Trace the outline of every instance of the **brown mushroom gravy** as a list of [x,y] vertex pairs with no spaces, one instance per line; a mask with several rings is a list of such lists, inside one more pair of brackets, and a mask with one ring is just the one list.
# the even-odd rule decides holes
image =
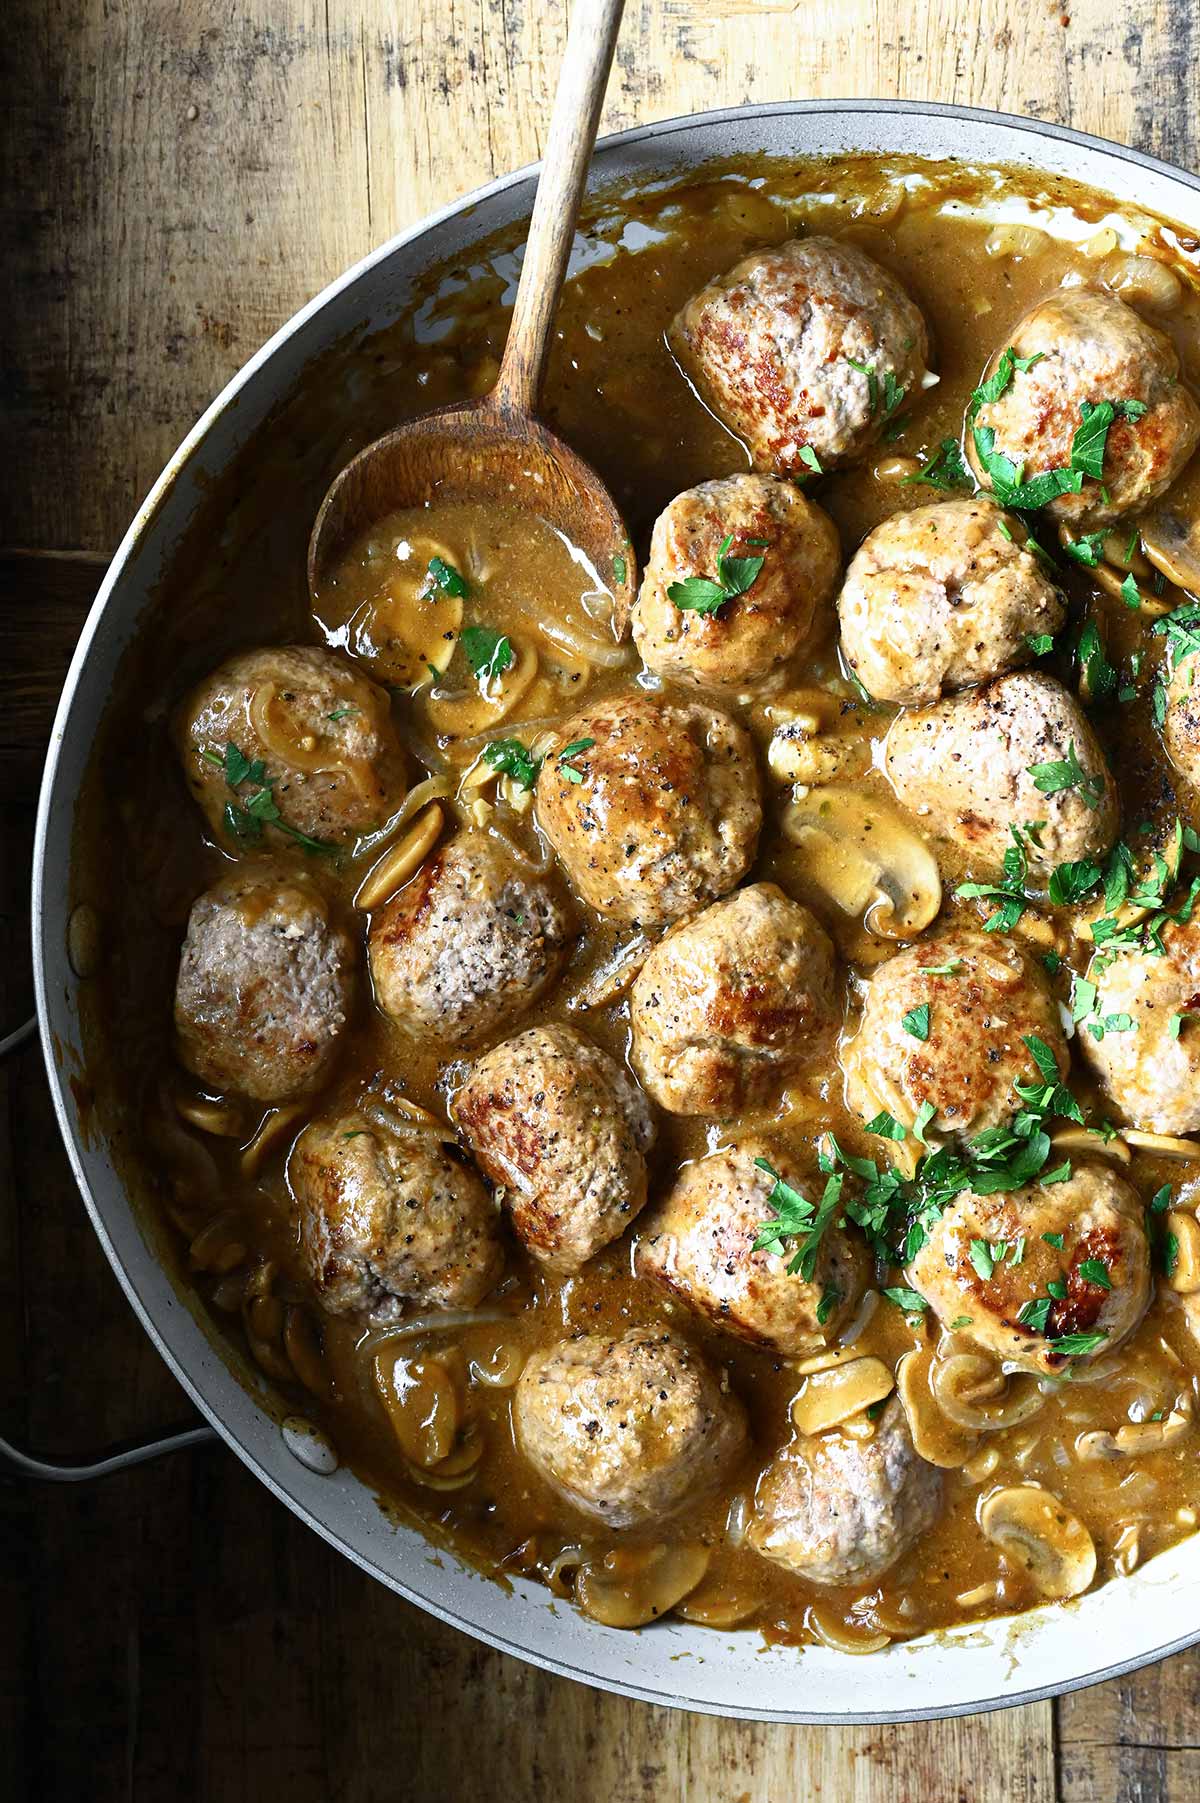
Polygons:
[[[639,1219],[567,1275],[532,1259],[506,1227],[500,1281],[470,1310],[410,1307],[379,1323],[322,1309],[301,1263],[285,1163],[308,1117],[380,1110],[398,1131],[452,1143],[445,1157],[469,1172],[450,1114],[473,1058],[547,1021],[576,1027],[627,1067],[630,979],[663,929],[603,918],[572,896],[566,966],[526,1010],[460,1043],[398,1029],[372,1000],[364,950],[372,913],[457,835],[484,836],[523,877],[569,889],[537,824],[532,784],[542,758],[570,756],[559,729],[601,701],[660,692],[608,626],[608,579],[538,521],[482,504],[440,502],[381,521],[356,544],[312,612],[303,573],[307,536],[322,490],[348,457],[393,421],[488,389],[503,342],[513,233],[430,275],[397,325],[329,356],[249,445],[174,562],[113,697],[80,809],[74,898],[98,911],[105,953],[82,998],[98,1111],[164,1256],[272,1408],[309,1416],[383,1499],[490,1574],[534,1573],[603,1619],[633,1626],[673,1606],[692,1620],[860,1649],[1074,1593],[1089,1582],[1114,1579],[1195,1529],[1200,1502],[1195,1430],[1200,1364],[1200,1243],[1193,1150],[1086,1135],[1068,1113],[1045,1122],[1066,1148],[1040,1167],[1081,1159],[1129,1181],[1147,1209],[1155,1288],[1144,1318],[1114,1352],[1067,1357],[1049,1378],[1009,1369],[912,1293],[903,1269],[875,1263],[862,1301],[836,1315],[829,1350],[805,1358],[746,1343],[634,1268]],[[1114,291],[1177,346],[1184,383],[1200,383],[1200,265],[1194,243],[1164,224],[1051,178],[898,161],[747,165],[595,205],[562,303],[545,407],[552,426],[597,468],[623,510],[641,568],[656,516],[686,488],[748,469],[746,454],[675,364],[665,333],[688,299],[752,252],[812,233],[857,246],[896,277],[928,322],[936,385],[890,398],[876,446],[843,469],[803,471],[802,491],[837,523],[844,566],[871,528],[895,514],[972,491],[918,479],[953,467],[972,393],[1024,314],[1068,283]],[[812,910],[834,940],[841,1043],[859,1018],[865,982],[906,945],[1009,912],[998,936],[1020,943],[1074,1026],[1068,1083],[1088,1126],[1121,1119],[1077,1049],[1087,1026],[1084,917],[1104,910],[1095,879],[1053,905],[1027,855],[999,877],[897,802],[883,769],[882,742],[897,708],[868,698],[839,658],[836,609],[825,599],[801,657],[765,687],[660,691],[722,710],[750,733],[762,781],[764,825],[746,883],[773,883]],[[750,1442],[719,1482],[662,1522],[613,1531],[565,1500],[514,1446],[512,1390],[527,1356],[566,1337],[659,1323],[682,1335],[747,1409]],[[176,1058],[171,1003],[188,912],[202,890],[263,856],[308,886],[353,942],[358,986],[330,1081],[276,1107],[201,1087]],[[233,653],[282,645],[332,646],[388,690],[407,775],[393,807],[351,834],[278,831],[289,800],[280,770],[218,769],[236,813],[210,828],[185,785],[174,738],[185,696]],[[1155,572],[1133,515],[1106,527],[1080,562],[1044,511],[1014,521],[1070,604],[1066,625],[1027,654],[1083,703],[1119,786],[1123,837],[1153,898],[1156,850],[1175,860],[1175,821],[1200,829],[1200,807],[1161,748],[1162,617],[1189,598]],[[900,1403],[925,1417],[918,1445],[942,1467],[942,1503],[917,1544],[881,1574],[847,1584],[808,1581],[752,1549],[743,1536],[760,1474],[784,1442],[819,1433],[870,1443],[904,1357]],[[681,1166],[753,1132],[797,1159],[817,1203],[837,1139],[847,1200],[862,1193],[864,1160],[912,1171],[925,1145],[872,1134],[846,1105],[836,1043],[794,1045],[783,1094],[746,1119],[657,1112],[648,1206],[664,1198]],[[315,738],[283,696],[274,740],[327,774],[356,703],[335,705]],[[1069,1547],[1047,1548],[1017,1496],[1033,1485],[1077,1517]],[[972,1252],[978,1295],[996,1268],[1013,1287],[1017,1237]],[[1163,906],[1177,907],[1196,867],[1190,835],[1180,876],[1167,873]],[[1200,479],[1182,475],[1169,510],[1190,519],[1200,505]],[[726,556],[772,558],[750,532]],[[1037,1269],[1054,1273],[1053,1245],[1038,1243]],[[938,1409],[934,1373],[959,1413]],[[692,575],[721,584],[716,561]]]

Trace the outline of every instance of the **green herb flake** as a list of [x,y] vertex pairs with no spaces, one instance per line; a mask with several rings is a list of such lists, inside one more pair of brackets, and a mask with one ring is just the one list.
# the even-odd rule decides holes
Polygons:
[[486,763],[499,774],[510,777],[524,791],[529,792],[533,788],[542,760],[534,757],[523,742],[515,738],[506,738],[490,742],[484,746],[482,755]]
[[581,784],[584,779],[583,774],[575,765],[574,760],[584,752],[592,748],[596,742],[593,738],[582,738],[570,743],[559,752],[557,759],[557,765],[564,778],[572,784]]
[[966,1315],[961,1315],[949,1324],[949,1332],[955,1332],[960,1331],[973,1325],[973,1317]]
[[1148,1206],[1151,1213],[1161,1213],[1166,1211],[1171,1207],[1172,1193],[1172,1186],[1164,1183],[1154,1194],[1151,1198]]
[[628,570],[628,564],[625,556],[619,553],[613,556],[611,561],[614,579],[619,585],[623,585],[627,582]]
[[905,1013],[902,1018],[902,1026],[905,1032],[920,1042],[928,1041],[930,1028],[930,1003],[923,1003]]
[[1060,1232],[1047,1232],[1040,1236],[1045,1243],[1056,1249],[1062,1250],[1064,1246],[1064,1234]]
[[487,625],[478,624],[464,628],[460,635],[460,643],[475,676],[484,685],[499,677],[514,664],[515,658],[511,642],[506,635]]
[[1026,641],[1036,658],[1049,654],[1053,650],[1054,644],[1053,636],[1049,634],[1026,634]]
[[[764,555],[731,557],[729,553],[736,534],[730,533],[724,537],[718,550],[716,579],[700,576],[687,577],[668,585],[667,596],[678,609],[705,615],[714,615],[729,601],[747,592],[758,578],[765,561]],[[760,539],[745,539],[745,544],[765,548],[768,542]]]
[[816,1310],[816,1319],[819,1325],[824,1326],[833,1314],[843,1299],[842,1292],[833,1285],[825,1285],[822,1289],[821,1297]]
[[1055,1351],[1073,1358],[1084,1357],[1091,1353],[1104,1343],[1108,1336],[1106,1330],[1063,1334],[1050,1342]]
[[916,1291],[905,1286],[885,1286],[880,1293],[905,1313],[918,1314],[924,1312],[928,1306],[924,1298]]
[[1082,1261],[1077,1268],[1080,1276],[1085,1281],[1110,1291],[1113,1286],[1107,1265],[1100,1259],[1090,1258]]
[[772,1179],[772,1187],[766,1201],[776,1218],[758,1225],[753,1250],[767,1250],[781,1257],[785,1253],[784,1240],[790,1239],[799,1242],[787,1265],[788,1274],[797,1275],[807,1282],[812,1280],[821,1239],[839,1206],[844,1179],[841,1173],[831,1173],[827,1178],[820,1203],[816,1205],[785,1181],[765,1158],[758,1157],[753,1162]]
[[1028,767],[1028,774],[1033,776],[1035,786],[1040,793],[1050,796],[1060,793],[1078,791],[1081,799],[1089,810],[1094,811],[1099,808],[1104,797],[1104,784],[1102,778],[1088,776],[1079,763],[1076,746],[1072,741],[1066,759],[1042,762]]
[[902,1124],[886,1111],[881,1111],[864,1127],[867,1132],[895,1142],[903,1141],[906,1136],[906,1131]]
[[969,1247],[969,1255],[970,1261],[979,1277],[986,1282],[992,1278],[996,1261],[992,1249],[987,1242],[981,1239],[971,1239]]
[[427,570],[427,578],[438,588],[453,598],[464,599],[469,595],[469,585],[457,569],[437,556],[430,560]]
[[1133,611],[1137,611],[1141,605],[1141,594],[1136,581],[1131,573],[1126,575],[1121,584],[1119,592],[1126,606]]
[[825,473],[815,450],[809,445],[805,445],[800,448],[798,453],[801,463],[812,473],[819,475]]
[[950,492],[956,489],[973,487],[972,479],[957,440],[949,436],[943,439],[937,451],[915,472],[901,479],[901,485],[925,484],[941,492]]
[[347,705],[334,710],[325,717],[330,723],[337,723],[346,718],[358,715],[361,710],[355,706]]

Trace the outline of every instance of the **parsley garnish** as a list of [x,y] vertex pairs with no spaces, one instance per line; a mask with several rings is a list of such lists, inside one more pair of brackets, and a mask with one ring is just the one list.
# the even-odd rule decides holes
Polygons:
[[1154,624],[1152,630],[1154,635],[1166,637],[1167,660],[1172,671],[1200,648],[1200,603],[1188,601]]
[[251,760],[231,741],[226,745],[224,759],[206,750],[202,754],[208,762],[223,770],[228,787],[237,794],[246,783],[253,786],[226,804],[223,817],[227,830],[246,844],[255,844],[261,839],[264,825],[271,825],[310,852],[321,854],[337,853],[338,848],[329,842],[311,837],[291,825],[282,818],[273,794],[274,778],[267,776],[263,759]]
[[499,774],[511,777],[522,790],[528,791],[532,789],[542,762],[541,758],[535,758],[523,742],[514,737],[490,742],[484,746],[482,755],[487,763]]
[[928,1305],[924,1298],[916,1291],[906,1286],[897,1285],[882,1288],[881,1294],[905,1313],[920,1313],[925,1311]]
[[1053,648],[1054,643],[1053,636],[1049,634],[1026,634],[1026,641],[1036,657],[1047,655]]
[[1043,762],[1028,767],[1028,773],[1033,776],[1035,786],[1039,792],[1051,796],[1062,792],[1077,791],[1088,810],[1095,811],[1104,799],[1104,786],[1102,778],[1088,776],[1079,763],[1075,744],[1072,742],[1066,759]]
[[584,774],[574,766],[574,759],[595,745],[595,738],[584,738],[571,742],[558,753],[557,764],[563,776],[574,785],[582,784]]
[[1095,569],[1104,558],[1104,543],[1106,535],[1102,530],[1091,533],[1082,534],[1066,543],[1064,549],[1071,558],[1088,568]]
[[949,436],[941,441],[940,447],[919,470],[902,478],[900,485],[926,484],[942,492],[950,492],[957,488],[972,487],[972,480],[957,440]]
[[355,716],[360,712],[360,708],[350,705],[345,705],[328,714],[325,718],[332,723],[336,723],[348,717]]
[[1112,1283],[1107,1265],[1100,1259],[1091,1258],[1081,1261],[1078,1267],[1079,1275],[1087,1282],[1111,1291]]
[[822,1289],[821,1298],[816,1311],[816,1319],[819,1325],[824,1326],[843,1299],[842,1292],[833,1285],[825,1285]]
[[865,376],[868,387],[868,404],[872,415],[877,416],[881,422],[887,422],[899,409],[906,397],[907,389],[897,384],[893,371],[885,370],[881,379],[874,366],[846,357],[845,362],[857,372]]
[[[727,602],[747,592],[758,578],[765,561],[765,556],[733,557],[728,556],[735,534],[729,533],[722,541],[718,551],[716,580],[701,576],[688,577],[668,585],[667,596],[680,611],[693,611],[703,615],[713,615]],[[744,543],[755,546],[767,546],[768,540],[746,539]]]
[[621,554],[615,554],[612,558],[612,568],[615,581],[622,585],[626,582],[628,569],[626,557]]
[[844,1179],[841,1173],[829,1173],[820,1203],[816,1206],[783,1179],[765,1158],[758,1157],[753,1162],[772,1179],[773,1186],[766,1203],[774,1212],[776,1219],[759,1225],[753,1249],[770,1251],[781,1257],[784,1252],[783,1239],[796,1239],[799,1245],[787,1265],[789,1274],[799,1274],[805,1282],[812,1280],[821,1239],[839,1205]]
[[1003,860],[1003,881],[998,884],[984,884],[973,882],[959,885],[955,892],[956,897],[963,899],[995,899],[1000,905],[984,924],[984,931],[1012,931],[1030,903],[1024,889],[1028,874],[1028,859],[1019,828],[1009,826],[1013,843],[1006,850]]
[[460,633],[460,642],[474,675],[485,685],[508,670],[514,662],[514,654],[510,639],[493,628],[485,625],[471,625]]
[[469,587],[465,579],[456,568],[436,556],[430,560],[427,570],[426,594],[430,592],[429,582],[454,598],[463,599],[469,595]]
[[800,448],[798,453],[800,460],[808,470],[815,474],[824,474],[823,468],[815,451],[810,445],[805,445]]
[[1049,879],[1048,892],[1051,903],[1057,906],[1071,906],[1085,899],[1100,883],[1102,875],[1101,867],[1095,860],[1087,858],[1065,862],[1055,867]]
[[902,1026],[906,1033],[923,1042],[928,1040],[930,1027],[930,1004],[926,1002],[906,1012],[902,1017]]

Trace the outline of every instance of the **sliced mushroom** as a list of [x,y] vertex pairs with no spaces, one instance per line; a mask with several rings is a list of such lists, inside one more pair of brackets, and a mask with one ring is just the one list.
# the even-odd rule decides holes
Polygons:
[[265,1374],[281,1382],[292,1382],[294,1373],[282,1345],[285,1319],[284,1305],[274,1292],[277,1269],[271,1261],[264,1261],[247,1279],[242,1302],[242,1319],[248,1345],[254,1360]]
[[434,802],[429,805],[400,839],[386,850],[364,877],[354,897],[354,906],[361,911],[369,912],[382,906],[406,883],[424,861],[441,835],[445,817],[441,806]]
[[219,1276],[227,1274],[245,1262],[248,1256],[246,1229],[234,1210],[224,1210],[210,1221],[191,1242],[188,1249],[189,1261],[193,1269]]
[[295,1374],[307,1390],[319,1396],[328,1394],[330,1386],[329,1374],[325,1364],[321,1329],[309,1309],[290,1305],[286,1310],[282,1337],[284,1350]]
[[539,664],[538,653],[532,645],[522,642],[512,646],[513,660],[506,670],[494,676],[477,678],[471,686],[461,691],[444,694],[439,685],[432,690],[426,705],[430,726],[439,737],[454,742],[447,753],[452,758],[473,760],[473,749],[462,742],[491,729],[512,712],[536,680]]
[[306,1100],[300,1100],[269,1111],[264,1117],[253,1136],[240,1155],[239,1164],[242,1174],[247,1177],[254,1177],[269,1154],[291,1138],[299,1124],[309,1113],[311,1104]]
[[934,1360],[932,1348],[922,1345],[901,1357],[896,1372],[896,1388],[907,1419],[914,1448],[918,1455],[929,1463],[943,1469],[960,1469],[978,1448],[980,1434],[961,1427],[947,1417],[935,1398],[930,1381]]
[[1149,1455],[1175,1445],[1191,1433],[1193,1424],[1190,1412],[1176,1408],[1162,1419],[1124,1424],[1114,1432],[1095,1430],[1078,1435],[1075,1444],[1077,1455],[1086,1462],[1109,1461]]
[[[1086,567],[1089,577],[1109,598],[1131,607],[1130,577],[1137,597],[1133,610],[1157,619],[1170,612],[1176,603],[1176,598],[1157,594],[1152,587],[1153,573],[1145,557],[1139,555],[1136,545],[1131,549],[1128,534],[1123,539],[1119,531],[1105,535],[1100,561]],[[1067,548],[1081,536],[1076,529],[1064,525],[1059,528],[1059,540]]]
[[934,1359],[930,1380],[935,1401],[952,1423],[965,1430],[984,1433],[1002,1430],[1032,1418],[1044,1406],[1046,1398],[1032,1374],[1006,1374],[996,1360],[982,1351],[952,1353],[950,1357]]
[[983,1535],[1013,1563],[1025,1570],[1043,1597],[1057,1601],[1082,1594],[1092,1582],[1096,1568],[1095,1544],[1085,1525],[1051,1492],[1036,1486],[1010,1486],[991,1493],[980,1505],[979,1520]]
[[215,1137],[239,1139],[243,1137],[249,1124],[245,1109],[234,1102],[213,1100],[207,1097],[182,1094],[175,1098],[175,1107],[182,1119],[199,1130]]
[[446,1366],[436,1358],[404,1356],[384,1345],[376,1355],[374,1365],[376,1387],[404,1456],[417,1466],[428,1469],[438,1466],[453,1451],[461,1423],[461,1411],[456,1386]]
[[791,1405],[791,1417],[798,1430],[807,1435],[817,1434],[846,1422],[887,1397],[894,1387],[893,1374],[880,1359],[867,1355],[807,1376]]
[[1051,1132],[1051,1148],[1056,1157],[1066,1156],[1095,1157],[1126,1167],[1130,1165],[1132,1156],[1127,1141],[1116,1133],[1103,1134],[1081,1126],[1060,1126]]
[[411,1477],[422,1486],[439,1491],[452,1491],[464,1488],[474,1480],[484,1449],[483,1436],[476,1423],[469,1422],[447,1456],[431,1464],[425,1464],[405,1457],[405,1463]]
[[889,803],[849,788],[825,785],[792,802],[784,813],[783,832],[804,854],[803,874],[845,915],[860,918],[868,931],[886,939],[910,939],[924,929],[940,911],[942,892],[938,866],[927,846]]
[[1169,1287],[1181,1294],[1188,1295],[1200,1292],[1200,1225],[1193,1214],[1180,1210],[1170,1210],[1166,1216],[1166,1230],[1174,1244],[1173,1257],[1168,1274]]
[[675,1613],[681,1619],[719,1629],[732,1628],[749,1618],[763,1603],[763,1592],[758,1586],[740,1575],[736,1577],[718,1572],[706,1575],[675,1607]]
[[1171,582],[1195,597],[1200,597],[1200,520],[1166,505],[1144,517],[1140,523],[1141,543],[1147,559]]
[[593,971],[581,988],[567,1005],[574,1010],[595,1010],[617,1000],[633,983],[650,953],[652,942],[644,933],[638,933],[632,939],[621,945]]
[[884,1632],[853,1628],[844,1619],[817,1605],[810,1605],[805,1615],[805,1624],[818,1642],[834,1651],[851,1655],[864,1655],[880,1651],[891,1643],[891,1636]]
[[618,1548],[606,1553],[601,1560],[582,1563],[576,1574],[574,1596],[583,1613],[609,1627],[634,1629],[665,1615],[702,1582],[711,1556],[704,1546],[660,1544],[649,1547]]
[[1153,1133],[1131,1128],[1125,1128],[1122,1135],[1131,1147],[1166,1158],[1183,1162],[1195,1162],[1200,1159],[1200,1140]]

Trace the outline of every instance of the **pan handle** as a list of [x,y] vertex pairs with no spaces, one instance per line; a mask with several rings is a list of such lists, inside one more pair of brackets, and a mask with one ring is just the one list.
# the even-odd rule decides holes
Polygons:
[[[122,1444],[89,1461],[77,1463],[44,1460],[28,1453],[0,1436],[0,1464],[23,1477],[62,1483],[78,1483],[120,1472],[167,1454],[214,1442],[217,1438],[213,1429],[203,1423],[149,1440]],[[0,1040],[0,1062],[14,1054],[36,1038],[37,1018],[32,1018]]]

